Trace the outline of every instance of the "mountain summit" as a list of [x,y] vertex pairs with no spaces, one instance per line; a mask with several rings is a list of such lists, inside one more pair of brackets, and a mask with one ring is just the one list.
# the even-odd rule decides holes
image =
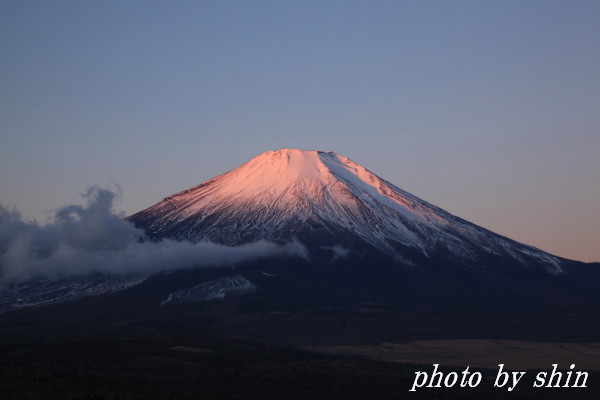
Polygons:
[[[600,318],[598,264],[589,264],[563,259],[514,241],[463,220],[404,191],[347,158],[330,152],[283,149],[262,153],[237,168],[171,196],[127,219],[146,232],[144,241],[135,241],[141,233],[125,223],[133,243],[109,259],[110,272],[24,282],[7,287],[0,297],[0,330],[20,341],[38,334],[43,340],[55,329],[54,337],[62,341],[68,331],[94,338],[121,328],[130,339],[130,328],[140,328],[155,340],[155,331],[168,332],[169,350],[161,343],[155,354],[180,348],[193,349],[189,341],[195,334],[327,348],[386,343],[385,358],[391,354],[387,345],[415,340],[467,338],[537,340],[571,343],[596,341]],[[195,242],[209,241],[235,247],[260,240],[292,245],[286,248],[306,250],[294,257],[267,243],[268,251],[259,251],[266,243],[229,249],[209,244],[196,246],[162,239]],[[104,259],[104,252],[92,251],[72,268]],[[134,271],[122,270],[123,260],[133,259]],[[63,262],[70,247],[62,247],[56,262]],[[162,266],[156,274],[151,267],[156,257]],[[225,257],[242,250],[243,258]],[[306,369],[304,352],[300,367]],[[143,345],[145,353],[154,347]]]
[[408,265],[444,264],[449,262],[475,266],[520,265],[543,269],[554,274],[560,273],[563,260],[530,246],[519,243],[463,220],[404,191],[347,158],[332,152],[286,149],[267,151],[232,170],[198,185],[168,197],[156,204],[127,218],[152,237],[194,241],[211,241],[232,246],[262,240],[281,242],[296,240],[305,245],[313,256],[322,257],[329,251],[331,256],[378,254]]

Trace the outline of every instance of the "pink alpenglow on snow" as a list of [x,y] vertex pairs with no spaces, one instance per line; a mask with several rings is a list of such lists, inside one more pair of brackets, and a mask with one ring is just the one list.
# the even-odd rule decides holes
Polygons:
[[323,247],[347,248],[358,240],[384,253],[410,265],[406,254],[420,254],[421,259],[426,259],[442,250],[458,260],[476,261],[482,252],[500,257],[507,257],[516,263],[543,265],[550,273],[561,273],[560,259],[536,248],[519,243],[463,220],[404,191],[351,160],[332,152],[312,151],[285,148],[275,151],[267,151],[232,170],[170,197],[128,218],[152,236],[182,240],[199,241],[208,240],[228,245],[237,245],[260,240],[287,241],[320,238]]

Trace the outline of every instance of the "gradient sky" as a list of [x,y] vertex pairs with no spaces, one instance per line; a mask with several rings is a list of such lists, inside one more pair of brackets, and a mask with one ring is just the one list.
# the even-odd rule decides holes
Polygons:
[[49,210],[81,200],[78,196],[91,184],[121,184],[125,195],[120,208],[131,214],[167,196],[233,168],[261,152],[285,147],[334,151],[348,157],[400,187],[459,216],[504,235],[566,258],[600,262],[600,1],[54,1],[0,0],[0,203],[14,205],[27,217],[46,220]]

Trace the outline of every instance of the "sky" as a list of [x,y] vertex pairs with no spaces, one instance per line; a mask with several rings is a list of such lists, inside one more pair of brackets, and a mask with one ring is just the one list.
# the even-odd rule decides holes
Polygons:
[[90,185],[124,188],[119,208],[129,215],[166,197],[233,168],[264,151],[291,148],[330,150],[348,157],[405,190],[478,225],[560,256],[585,261],[600,260],[600,1],[184,1],[56,1],[0,0],[0,203],[18,208],[26,218],[45,221],[54,209],[77,202]]

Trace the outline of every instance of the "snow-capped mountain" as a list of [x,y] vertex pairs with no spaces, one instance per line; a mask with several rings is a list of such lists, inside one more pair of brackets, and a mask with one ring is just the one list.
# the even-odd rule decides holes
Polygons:
[[[437,338],[445,331],[451,338],[485,334],[489,337],[530,338],[534,330],[544,340],[571,338],[574,332],[581,332],[585,340],[593,340],[598,329],[600,302],[597,294],[600,283],[599,265],[566,260],[496,234],[461,219],[402,190],[350,160],[334,153],[285,149],[263,153],[237,168],[170,197],[128,218],[149,236],[135,230],[134,243],[151,250],[153,240],[209,241],[234,246],[262,240],[289,244],[296,254],[269,252],[263,257],[216,265],[205,263],[203,252],[194,253],[195,267],[182,269],[176,256],[167,270],[126,275],[113,265],[114,274],[97,274],[57,280],[39,280],[8,285],[0,297],[0,327],[21,340],[23,329],[43,335],[49,330],[65,326],[96,332],[131,326],[190,333],[319,345],[396,342],[425,335]],[[151,264],[156,252],[149,252],[141,262]],[[177,255],[182,248],[163,241]],[[57,337],[63,337],[65,328],[61,328]]]
[[560,273],[563,260],[533,247],[519,243],[463,220],[404,191],[347,158],[331,152],[283,149],[263,153],[234,169],[189,189],[165,198],[160,202],[127,218],[152,237],[194,241],[206,240],[228,245],[237,245],[263,239],[281,242],[296,240],[308,247],[312,254],[329,251],[333,258],[373,251],[390,256],[402,263],[412,265],[425,264],[430,260],[449,260],[466,264],[479,265],[508,263],[540,267],[554,274]]

